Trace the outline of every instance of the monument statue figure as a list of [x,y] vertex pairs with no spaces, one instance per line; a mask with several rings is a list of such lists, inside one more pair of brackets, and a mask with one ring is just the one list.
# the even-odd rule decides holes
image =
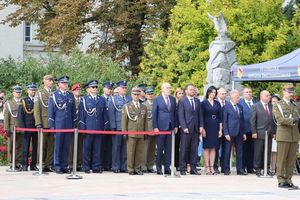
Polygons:
[[230,38],[230,36],[226,22],[222,13],[215,17],[208,13],[209,20],[211,19],[218,34],[214,41],[212,41],[209,47],[209,52],[210,58],[207,63],[206,67],[207,71],[207,75],[206,80],[207,83],[204,88],[206,90],[209,86],[213,85],[216,87],[223,87],[229,91],[231,90],[231,67],[237,62],[236,58],[235,49],[235,43]]
[[229,34],[226,22],[222,13],[221,13],[217,16],[216,17],[211,15],[210,13],[207,13],[208,16],[211,21],[213,21],[214,25],[215,28],[218,34],[218,38],[221,39],[221,38],[225,38],[229,37]]

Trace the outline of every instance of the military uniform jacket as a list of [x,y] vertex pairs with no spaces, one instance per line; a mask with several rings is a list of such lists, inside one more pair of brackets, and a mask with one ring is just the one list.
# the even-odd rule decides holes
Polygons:
[[300,136],[298,128],[298,123],[293,123],[293,118],[299,116],[299,113],[298,109],[296,105],[292,103],[287,104],[284,100],[280,100],[274,107],[273,105],[273,112],[275,119],[277,123],[276,139],[277,141],[288,142],[296,142],[300,140]]
[[16,102],[13,98],[12,100],[7,101],[4,106],[4,130],[10,131],[12,132],[14,128],[14,126],[17,127],[19,126],[18,121],[18,109],[20,104],[21,106],[21,100],[20,102]]
[[49,99],[48,114],[48,122],[49,128],[63,129],[74,128],[76,127],[76,116],[75,99],[73,94],[67,91],[65,95],[59,90],[58,90],[53,93]]
[[[136,107],[133,102],[130,102],[125,105],[122,110],[122,131],[147,131],[148,129],[147,111],[147,107],[141,103],[139,108]],[[144,138],[144,135],[132,134],[131,134],[127,136],[129,137],[140,138]]]
[[126,95],[125,97],[125,101],[120,95],[115,95],[110,98],[108,108],[109,118],[110,126],[111,130],[115,129],[118,130],[122,130],[122,126],[121,122],[122,116],[122,109],[125,104],[131,101],[131,97]]
[[35,126],[34,113],[34,101],[29,97],[25,97],[27,98],[22,99],[21,104],[18,109],[18,119],[19,127],[24,128],[34,128]]
[[82,97],[79,106],[79,128],[85,130],[104,130],[104,127],[105,119],[107,119],[107,110],[105,101],[104,97],[97,95],[95,101],[90,94],[86,96]]
[[34,107],[34,111],[35,125],[42,125],[42,128],[48,128],[48,99],[49,101],[50,94],[47,90],[43,89],[44,90],[38,91],[36,96],[35,98]]
[[152,112],[152,108],[153,102],[150,102],[148,99],[144,104],[147,108],[147,129],[148,127],[147,131],[153,131]]

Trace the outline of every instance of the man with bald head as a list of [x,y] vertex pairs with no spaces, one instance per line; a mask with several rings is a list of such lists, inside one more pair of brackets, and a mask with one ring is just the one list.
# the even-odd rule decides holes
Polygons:
[[[162,131],[173,131],[173,130],[177,131],[177,121],[176,102],[175,97],[171,96],[171,85],[168,83],[163,83],[161,87],[162,94],[156,98],[155,98],[153,102],[152,113],[153,127],[155,132]],[[170,163],[171,165],[171,135],[158,135],[156,140],[157,144],[157,153],[156,166],[158,175],[162,175],[162,164],[161,162],[162,156],[163,151],[165,156],[164,169],[164,174],[171,174]]]
[[[270,99],[271,97],[269,92],[265,90],[260,92],[260,101],[254,104],[251,108],[251,116],[250,120],[251,124],[252,137],[254,140],[254,163],[253,163],[256,175],[261,177],[261,172],[263,168],[264,164],[264,157],[265,139],[265,135],[266,131],[269,135],[268,140],[268,153],[267,160],[268,168],[269,170],[270,162],[271,149],[272,141],[272,137],[275,131],[274,126],[273,115],[272,110],[272,106],[270,103]],[[273,175],[268,169],[268,175]]]

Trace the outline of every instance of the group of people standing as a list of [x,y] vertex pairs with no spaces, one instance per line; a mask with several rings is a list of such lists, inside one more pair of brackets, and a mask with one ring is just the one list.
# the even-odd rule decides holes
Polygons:
[[[57,90],[53,91],[54,78],[50,74],[43,77],[43,89],[38,92],[36,84],[32,83],[28,84],[27,89],[28,97],[21,98],[22,87],[18,86],[13,87],[13,98],[4,104],[4,127],[9,137],[8,148],[11,162],[12,140],[11,134],[14,127],[29,128],[58,129],[72,129],[126,132],[131,130],[137,134],[79,134],[77,168],[87,173],[101,173],[105,170],[110,170],[115,173],[126,172],[132,175],[141,175],[145,173],[154,173],[154,164],[158,175],[171,174],[171,134],[159,134],[160,131],[173,131],[176,135],[176,166],[182,175],[189,173],[193,175],[201,175],[197,168],[199,159],[198,152],[199,141],[202,136],[205,174],[214,175],[221,172],[225,175],[230,175],[230,159],[233,146],[235,150],[237,174],[242,175],[249,173],[255,173],[260,177],[263,167],[263,155],[265,132],[269,135],[269,150],[268,159],[270,160],[272,138],[276,135],[278,149],[284,149],[284,155],[278,151],[277,172],[280,187],[292,187],[290,168],[295,159],[296,149],[300,135],[297,124],[299,120],[298,107],[290,101],[294,90],[290,84],[283,87],[283,100],[275,102],[278,96],[272,98],[273,106],[271,102],[271,97],[269,91],[261,91],[259,101],[253,100],[251,87],[244,87],[243,96],[241,100],[239,91],[232,90],[228,99],[226,89],[211,86],[207,89],[205,97],[202,101],[198,98],[197,88],[193,84],[189,84],[182,90],[176,89],[175,97],[171,95],[172,88],[169,83],[162,83],[161,88],[161,94],[155,98],[153,89],[142,84],[132,88],[131,95],[127,95],[127,81],[122,80],[116,83],[117,91],[113,92],[114,82],[103,82],[103,94],[99,96],[99,84],[97,80],[88,81],[85,85],[87,95],[81,96],[82,86],[76,82],[68,92],[69,82],[69,77],[65,76],[56,79]],[[59,174],[69,173],[72,165],[73,133],[43,133],[43,171],[53,171]],[[19,169],[24,171],[31,170],[37,170],[38,134],[31,132],[24,132],[16,135],[16,162]],[[32,158],[29,163],[29,147],[32,146]],[[152,131],[157,134],[142,134],[146,131]],[[273,171],[268,170],[268,175],[274,175]],[[289,132],[285,134],[280,132]]]

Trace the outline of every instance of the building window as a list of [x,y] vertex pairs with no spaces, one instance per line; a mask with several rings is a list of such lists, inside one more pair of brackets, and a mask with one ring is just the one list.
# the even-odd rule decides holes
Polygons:
[[31,23],[26,22],[25,25],[25,42],[31,42],[32,40],[32,28]]

